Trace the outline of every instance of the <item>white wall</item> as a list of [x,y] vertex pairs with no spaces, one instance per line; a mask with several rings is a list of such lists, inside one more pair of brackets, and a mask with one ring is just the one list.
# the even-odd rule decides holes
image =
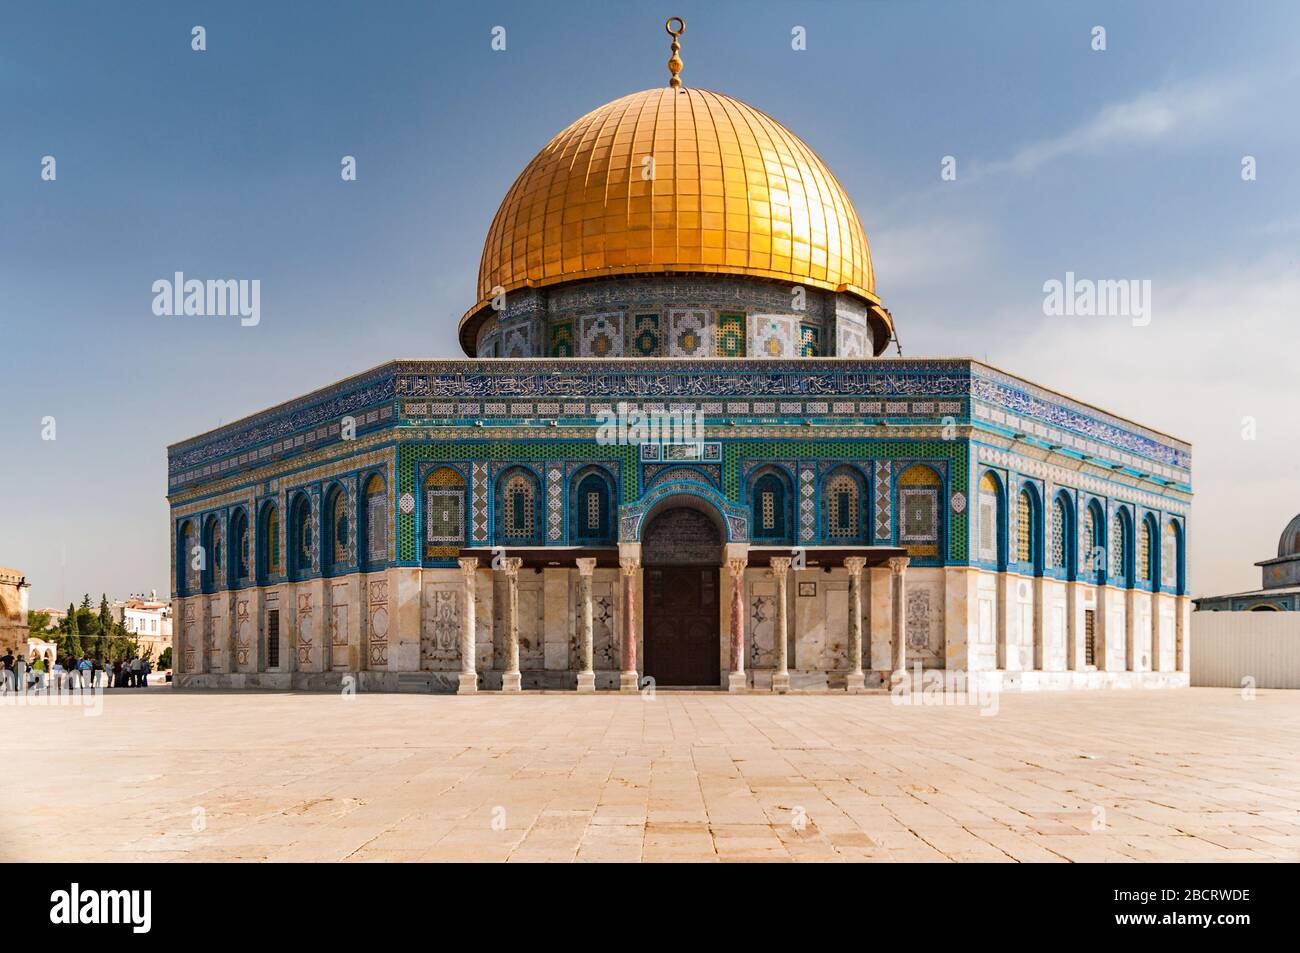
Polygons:
[[1191,613],[1191,684],[1195,686],[1240,688],[1244,677],[1252,677],[1256,688],[1300,688],[1300,612],[1199,611]]

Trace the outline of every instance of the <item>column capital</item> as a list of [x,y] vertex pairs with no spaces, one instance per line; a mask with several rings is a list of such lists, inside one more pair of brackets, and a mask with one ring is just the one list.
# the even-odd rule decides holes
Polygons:
[[507,576],[516,576],[522,565],[522,557],[507,557],[502,559],[501,558],[499,570],[505,572]]
[[784,579],[791,567],[792,559],[788,557],[772,557],[770,561],[769,570],[772,576],[778,579]]
[[741,578],[747,566],[747,559],[743,557],[732,557],[725,560],[729,574],[735,579]]
[[474,574],[477,569],[479,561],[477,557],[460,557],[458,561],[460,569],[467,581],[473,578]]
[[906,557],[890,557],[887,561],[891,574],[898,576],[902,575],[909,564],[911,558]]
[[577,558],[575,562],[581,576],[588,577],[592,575],[597,561],[595,558]]
[[867,561],[865,557],[857,556],[851,556],[844,559],[844,566],[852,577],[856,577],[860,576],[866,565]]
[[641,561],[639,555],[620,555],[620,570],[623,576],[633,576],[641,567]]

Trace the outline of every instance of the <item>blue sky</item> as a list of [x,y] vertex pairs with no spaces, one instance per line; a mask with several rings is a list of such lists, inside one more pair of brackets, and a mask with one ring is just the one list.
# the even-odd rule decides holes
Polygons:
[[[599,103],[666,81],[666,16],[686,17],[684,82],[733,94],[786,123],[824,157],[854,200],[870,239],[880,293],[894,314],[907,355],[970,355],[1195,442],[1192,583],[1197,594],[1253,588],[1284,524],[1300,508],[1293,317],[1300,298],[1300,131],[1295,43],[1300,5],[1285,3],[674,3],[670,5],[524,4],[6,3],[0,10],[0,402],[0,562],[28,572],[34,605],[64,605],[84,592],[168,591],[165,445],[395,357],[455,356],[455,321],[472,302],[482,237],[513,177],[552,134]],[[261,324],[153,315],[151,283],[174,273],[261,279]],[[1152,324],[1140,328],[1121,318],[1045,318],[1042,284],[1065,275],[1152,280]],[[342,155],[357,156],[358,181],[340,181]],[[957,157],[957,181],[940,181],[942,156]],[[190,50],[193,25],[207,28],[207,52]],[[56,157],[57,181],[40,180],[43,155]],[[1256,157],[1258,180],[1242,182],[1242,156]],[[807,28],[807,50],[791,50],[792,26]],[[1093,26],[1106,27],[1106,51],[1091,50]],[[489,48],[495,25],[506,27],[506,51]],[[57,440],[41,440],[43,417],[57,419]],[[1242,439],[1245,417],[1255,418],[1256,440]]]

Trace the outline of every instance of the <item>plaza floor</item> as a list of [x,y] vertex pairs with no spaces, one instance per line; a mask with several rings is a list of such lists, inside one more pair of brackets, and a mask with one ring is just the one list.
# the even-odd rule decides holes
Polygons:
[[111,693],[94,717],[77,708],[0,705],[1,798],[6,810],[0,860],[319,861],[456,860],[508,861],[1300,861],[1300,691],[1260,691],[1250,700],[1233,690],[1203,689],[1003,695],[994,715],[969,706],[899,706],[886,696],[658,693],[655,697],[557,694],[438,696],[173,692],[163,687]]

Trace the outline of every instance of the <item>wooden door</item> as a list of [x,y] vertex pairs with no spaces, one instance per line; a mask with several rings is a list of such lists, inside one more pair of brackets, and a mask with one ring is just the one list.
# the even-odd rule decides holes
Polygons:
[[649,567],[645,569],[644,673],[661,686],[717,686],[720,682],[720,650],[718,590],[719,570],[717,566],[692,566],[688,567]]

